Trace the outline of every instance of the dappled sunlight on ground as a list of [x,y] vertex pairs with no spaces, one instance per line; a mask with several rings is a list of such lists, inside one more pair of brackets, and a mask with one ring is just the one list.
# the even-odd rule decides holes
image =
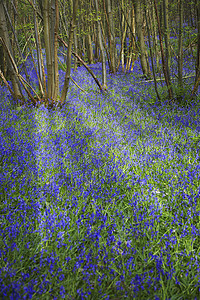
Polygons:
[[[170,108],[165,104],[158,103],[152,91],[152,83],[135,84],[140,78],[140,66],[136,61],[133,74],[108,76],[108,93],[104,95],[100,94],[91,77],[80,67],[76,73],[72,71],[72,76],[87,94],[82,93],[71,81],[65,105],[61,110],[52,111],[45,108],[13,110],[1,105],[0,125],[1,169],[0,178],[3,188],[0,195],[4,198],[1,204],[3,212],[0,221],[1,235],[0,250],[0,288],[4,293],[16,295],[16,299],[23,297],[39,297],[75,299],[86,299],[93,293],[97,299],[113,299],[117,297],[148,299],[149,294],[159,300],[173,291],[180,295],[180,290],[185,287],[181,296],[196,296],[199,292],[199,280],[196,275],[199,269],[198,253],[199,249],[199,181],[199,140],[200,126],[198,117],[200,112],[198,105],[187,108]],[[90,66],[100,79],[101,64]],[[60,71],[61,79],[64,72]]]

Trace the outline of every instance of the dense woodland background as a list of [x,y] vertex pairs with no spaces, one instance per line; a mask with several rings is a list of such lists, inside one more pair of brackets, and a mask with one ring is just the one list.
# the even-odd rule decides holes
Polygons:
[[[0,0],[0,7],[0,62],[0,69],[1,83],[6,85],[19,105],[29,101],[35,105],[44,102],[47,107],[56,104],[62,105],[65,101],[69,86],[71,67],[75,69],[83,64],[93,76],[102,92],[107,90],[106,62],[109,66],[109,73],[114,74],[120,70],[120,72],[127,72],[133,69],[134,62],[139,59],[141,63],[142,71],[145,79],[154,81],[157,98],[161,99],[157,86],[157,81],[164,80],[168,91],[168,102],[180,102],[185,98],[183,61],[192,60],[195,66],[192,74],[187,74],[187,77],[193,77],[192,86],[189,91],[190,101],[194,97],[199,85],[200,73],[200,1],[142,0],[120,0],[78,0],[74,1],[50,0],[41,1],[31,0],[24,1],[12,0]],[[102,62],[102,83],[98,80],[88,66],[95,62]],[[37,87],[32,84],[26,62],[29,57],[34,65],[37,79]],[[65,81],[62,90],[59,86],[59,68],[65,68]],[[59,59],[60,53],[64,54],[64,62]],[[44,63],[44,52],[46,58]],[[174,70],[174,59],[176,63]]]

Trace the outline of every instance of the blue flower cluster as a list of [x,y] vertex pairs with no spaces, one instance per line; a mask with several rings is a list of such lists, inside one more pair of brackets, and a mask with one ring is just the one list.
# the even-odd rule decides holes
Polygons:
[[[37,109],[27,108],[17,112],[2,103],[0,119],[0,186],[1,209],[0,222],[0,299],[7,299],[200,299],[200,173],[199,138],[200,132],[199,105],[192,105],[188,109],[175,107],[169,111],[164,104],[149,102],[152,83],[134,85],[135,78],[140,75],[141,65],[136,61],[133,72],[124,77],[115,75],[108,80],[109,92],[105,95],[98,94],[94,86],[85,96],[71,84],[66,105],[59,111],[48,111],[44,106]],[[71,75],[83,89],[95,82],[81,69]],[[92,70],[98,74],[101,67],[98,63]],[[2,87],[2,99],[7,98]]]

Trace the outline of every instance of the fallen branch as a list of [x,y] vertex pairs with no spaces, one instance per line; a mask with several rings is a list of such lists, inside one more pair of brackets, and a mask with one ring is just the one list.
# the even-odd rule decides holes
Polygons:
[[13,96],[14,98],[15,96],[15,95],[10,86],[3,74],[3,73],[0,68],[0,75],[4,83],[10,92]]
[[[143,81],[139,81],[134,83],[141,83],[139,84],[144,83],[152,82],[155,80],[147,80]],[[195,76],[196,75],[193,75],[189,76],[184,76],[183,79],[191,78]],[[156,78],[156,81],[165,81],[165,79],[163,78]],[[171,80],[178,80],[178,78],[173,78],[175,77],[171,78]]]
[[[35,94],[38,100],[41,102],[41,100],[37,93],[34,90],[26,80],[19,74],[17,66],[15,63],[15,62],[4,40],[0,37],[0,41],[1,40],[4,47],[10,59],[10,61],[18,78],[26,91],[33,104],[36,105],[36,101],[29,91],[24,83],[25,82],[32,90]],[[1,75],[2,79],[4,78]],[[6,86],[8,87],[7,83]]]
[[71,76],[70,77],[70,78],[75,85],[84,93],[87,94],[85,90],[84,90],[75,82]]
[[[83,92],[86,94],[87,94],[86,91],[85,91],[75,82],[71,76],[70,77],[70,78],[75,85]],[[61,62],[59,58],[58,59],[64,70],[66,69],[66,68],[62,62]],[[65,55],[64,52],[63,54]]]
[[[103,87],[102,86],[93,72],[87,65],[78,55],[78,54],[73,51],[72,52],[72,53],[80,62],[87,70],[92,76],[102,92],[104,91]],[[62,42],[65,47],[69,47],[68,46],[60,36],[58,36],[58,39]]]

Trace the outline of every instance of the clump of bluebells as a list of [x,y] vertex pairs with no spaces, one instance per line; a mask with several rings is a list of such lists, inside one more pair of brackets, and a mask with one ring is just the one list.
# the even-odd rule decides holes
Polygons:
[[[200,213],[200,170],[199,142],[200,138],[199,106],[195,105],[185,108],[175,107],[169,111],[166,106],[151,100],[151,84],[135,85],[135,79],[140,73],[140,65],[135,62],[134,71],[125,77],[118,75],[109,78],[110,89],[106,95],[98,94],[93,81],[83,70],[75,74],[77,83],[87,90],[87,96],[71,84],[66,104],[60,111],[49,111],[44,106],[37,109],[27,108],[20,111],[13,110],[2,103],[0,119],[0,195],[1,199],[0,234],[0,299],[199,299],[200,293]],[[95,73],[101,72],[98,64],[92,68]],[[4,89],[1,89],[2,97],[6,98]]]

